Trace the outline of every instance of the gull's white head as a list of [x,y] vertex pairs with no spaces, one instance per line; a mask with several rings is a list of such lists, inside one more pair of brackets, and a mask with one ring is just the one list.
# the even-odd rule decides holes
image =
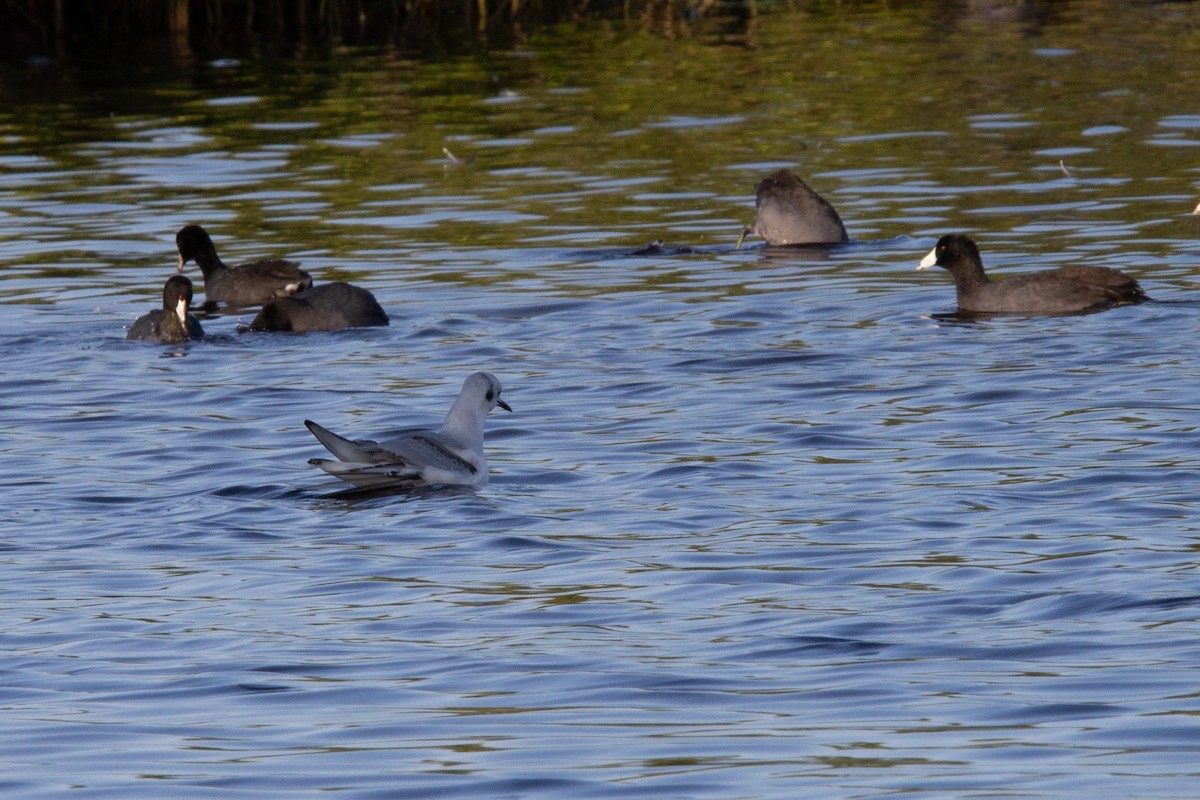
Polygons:
[[490,373],[481,371],[471,374],[465,381],[459,397],[472,398],[479,403],[485,414],[497,406],[511,412],[511,408],[502,398],[502,388],[498,379]]

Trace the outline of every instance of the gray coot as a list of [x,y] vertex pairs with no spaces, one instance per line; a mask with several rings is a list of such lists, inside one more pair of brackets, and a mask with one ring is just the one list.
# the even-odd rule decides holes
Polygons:
[[955,281],[958,307],[961,312],[1037,315],[1042,314],[1068,314],[1099,310],[1117,305],[1137,303],[1148,298],[1135,280],[1117,269],[1095,266],[1071,266],[1016,275],[992,283],[985,273],[978,249],[969,237],[957,234],[942,236],[934,248],[919,264],[918,269],[940,266],[949,271]]
[[345,282],[334,282],[317,286],[294,295],[268,300],[248,327],[252,331],[275,331],[294,332],[325,331],[357,327],[387,326],[389,322],[387,315],[370,292],[360,287]]
[[836,210],[790,170],[781,168],[756,184],[756,217],[752,224],[744,227],[736,245],[739,249],[747,233],[754,233],[764,239],[768,245],[838,244],[849,241],[847,232]]
[[274,297],[281,297],[301,291],[312,285],[311,277],[295,262],[279,259],[264,259],[227,267],[219,257],[208,233],[199,225],[189,225],[179,230],[176,239],[179,256],[178,269],[181,273],[187,261],[195,261],[204,275],[206,302],[221,302],[238,307],[259,305]]
[[138,318],[129,330],[126,339],[131,340],[155,340],[166,343],[179,343],[203,337],[203,330],[198,319],[189,312],[193,296],[192,282],[187,278],[176,274],[167,280],[163,290],[163,306],[161,310],[154,310]]

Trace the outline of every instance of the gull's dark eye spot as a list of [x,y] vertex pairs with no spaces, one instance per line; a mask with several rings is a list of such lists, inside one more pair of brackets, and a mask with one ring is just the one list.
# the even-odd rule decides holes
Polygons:
[[489,401],[493,400],[494,394],[493,390],[489,390],[486,395],[486,399]]

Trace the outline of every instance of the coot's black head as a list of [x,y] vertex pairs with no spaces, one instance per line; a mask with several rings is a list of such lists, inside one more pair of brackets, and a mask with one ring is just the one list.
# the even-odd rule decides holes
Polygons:
[[198,262],[207,254],[215,255],[215,248],[208,233],[200,225],[189,225],[180,229],[176,235],[176,241],[179,254],[179,271],[189,260]]
[[181,300],[184,304],[184,309],[190,307],[193,299],[193,288],[192,283],[187,277],[180,275],[174,275],[165,282],[163,293],[163,310],[173,313],[179,308]]
[[918,265],[918,269],[926,269],[932,266],[940,266],[952,272],[960,265],[968,265],[982,269],[982,261],[977,247],[973,241],[967,236],[959,234],[949,234],[941,237],[933,249]]

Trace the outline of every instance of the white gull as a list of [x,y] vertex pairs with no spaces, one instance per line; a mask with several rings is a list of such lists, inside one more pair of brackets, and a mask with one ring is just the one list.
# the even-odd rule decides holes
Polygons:
[[511,408],[501,397],[501,385],[496,377],[486,372],[476,372],[469,376],[438,431],[410,431],[388,441],[350,440],[332,432],[309,420],[304,424],[337,459],[311,459],[309,463],[338,478],[362,488],[412,488],[429,485],[483,486],[488,480],[488,466],[483,450],[484,421],[491,409],[497,406],[511,412]]

